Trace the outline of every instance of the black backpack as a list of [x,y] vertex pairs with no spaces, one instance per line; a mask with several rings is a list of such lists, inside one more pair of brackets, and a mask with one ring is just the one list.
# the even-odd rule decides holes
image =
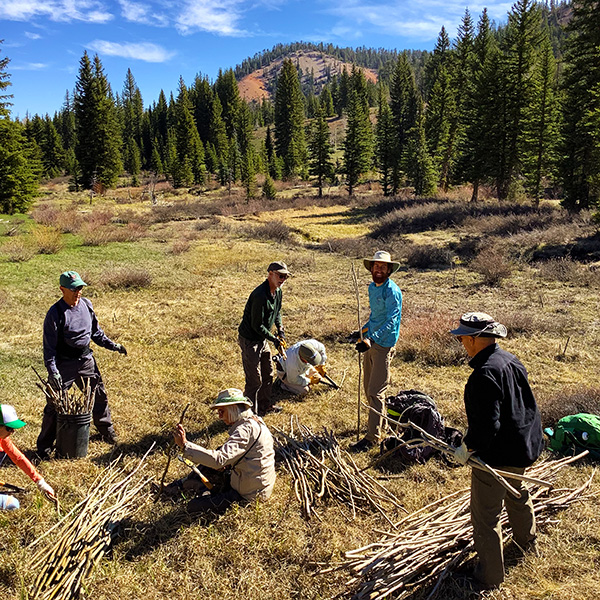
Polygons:
[[[392,419],[401,423],[406,423],[410,421],[435,437],[456,447],[462,443],[462,434],[457,430],[449,427],[445,427],[443,418],[431,397],[417,390],[400,391],[396,396],[391,396],[385,399],[387,415]],[[423,464],[438,451],[430,446],[422,446],[415,448],[407,448],[399,445],[399,440],[395,437],[389,437],[382,442],[381,449],[382,454],[394,448],[398,448],[396,455],[405,463],[417,462]],[[419,432],[412,427],[404,428],[390,422],[390,426],[402,440],[406,441],[421,437]]]

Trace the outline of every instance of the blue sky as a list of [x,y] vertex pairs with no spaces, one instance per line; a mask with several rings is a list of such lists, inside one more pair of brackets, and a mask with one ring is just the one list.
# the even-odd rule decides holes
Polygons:
[[13,86],[8,91],[13,94],[12,117],[23,117],[27,113],[52,114],[62,105],[67,89],[73,91],[82,52],[99,55],[114,92],[121,92],[127,69],[131,69],[147,106],[157,99],[161,87],[167,95],[176,90],[180,74],[189,85],[198,72],[215,79],[219,69],[233,67],[247,57],[277,44],[303,40],[356,47],[431,49],[443,24],[453,38],[467,6],[475,22],[485,5],[492,20],[504,21],[512,3],[495,1],[467,5],[461,0],[257,0],[250,1],[238,0],[0,0],[0,39],[4,39],[0,56],[12,59],[8,67]]

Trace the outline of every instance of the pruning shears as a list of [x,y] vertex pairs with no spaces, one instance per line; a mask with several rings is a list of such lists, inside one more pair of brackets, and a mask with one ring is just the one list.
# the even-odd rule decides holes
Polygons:
[[4,481],[0,481],[0,492],[4,491],[5,490],[11,493],[27,493],[30,491],[26,489],[16,485],[8,483]]
[[178,459],[184,464],[190,468],[201,480],[206,487],[206,488],[210,490],[214,487],[212,483],[205,477],[195,464],[183,456],[178,454]]

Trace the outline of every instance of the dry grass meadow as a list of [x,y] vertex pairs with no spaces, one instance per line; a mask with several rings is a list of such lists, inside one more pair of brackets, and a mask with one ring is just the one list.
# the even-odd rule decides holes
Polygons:
[[[227,436],[207,407],[219,389],[244,386],[236,331],[248,293],[263,280],[268,262],[282,258],[295,274],[284,286],[284,321],[290,341],[312,335],[327,344],[331,377],[343,383],[341,391],[318,389],[301,402],[281,396],[282,413],[266,417],[266,423],[287,429],[292,415],[314,430],[332,428],[344,448],[355,439],[358,372],[356,352],[344,339],[358,323],[350,263],[357,266],[365,320],[369,275],[358,258],[387,247],[404,262],[395,277],[404,294],[403,326],[392,368],[391,393],[414,387],[432,396],[449,425],[465,428],[461,391],[470,370],[448,329],[465,310],[488,311],[506,324],[511,332],[503,347],[517,354],[527,367],[547,426],[563,415],[582,410],[600,413],[600,260],[600,240],[592,215],[570,216],[548,203],[536,210],[526,205],[467,204],[468,193],[419,202],[406,198],[384,200],[368,189],[349,202],[344,194],[317,200],[300,187],[269,203],[207,193],[201,196],[163,191],[154,207],[145,196],[121,189],[89,203],[88,196],[66,193],[64,184],[48,185],[31,216],[2,217],[0,226],[0,402],[13,404],[28,426],[13,437],[20,449],[34,450],[44,403],[30,365],[43,370],[41,347],[42,323],[47,309],[59,297],[58,274],[67,269],[78,270],[90,285],[86,291],[107,334],[127,347],[129,356],[94,350],[106,384],[124,459],[133,463],[156,441],[159,447],[148,459],[147,471],[161,479],[169,433],[186,403],[191,402],[185,424],[191,439],[215,448]],[[267,600],[332,598],[345,592],[346,572],[318,575],[320,568],[337,563],[343,552],[375,540],[386,524],[378,514],[363,513],[353,522],[334,504],[321,506],[322,522],[302,520],[288,472],[281,468],[271,502],[235,510],[204,524],[186,517],[182,507],[140,496],[140,511],[122,527],[112,549],[84,585],[85,596],[97,600],[189,598]],[[529,556],[509,570],[504,587],[485,597],[500,599],[596,600],[600,586],[600,501],[596,498],[559,513],[553,525],[539,532],[539,556]],[[25,599],[35,575],[28,567],[28,544],[58,521],[53,507],[33,491],[22,499],[21,511],[0,514],[0,598]],[[409,467],[387,482],[410,512],[468,485],[468,471],[434,459],[423,466]],[[77,461],[49,460],[38,466],[67,509],[83,498],[95,478],[115,454],[93,433],[88,457]],[[582,463],[563,471],[561,485],[576,487],[589,477],[594,464]],[[33,488],[21,471],[11,467],[0,470],[1,479]],[[452,600],[475,597],[448,582],[437,597]],[[173,460],[169,478],[185,475],[186,467]],[[357,459],[361,467],[377,455],[375,450]],[[416,589],[413,600],[427,599],[428,590]]]

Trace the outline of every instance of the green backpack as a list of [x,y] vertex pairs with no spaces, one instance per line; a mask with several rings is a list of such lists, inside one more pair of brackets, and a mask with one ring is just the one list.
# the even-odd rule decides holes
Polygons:
[[580,413],[561,418],[554,429],[546,429],[545,432],[549,435],[550,441],[549,445],[552,450],[563,453],[570,453],[576,451],[589,450],[591,457],[600,459],[600,416],[592,414]]

